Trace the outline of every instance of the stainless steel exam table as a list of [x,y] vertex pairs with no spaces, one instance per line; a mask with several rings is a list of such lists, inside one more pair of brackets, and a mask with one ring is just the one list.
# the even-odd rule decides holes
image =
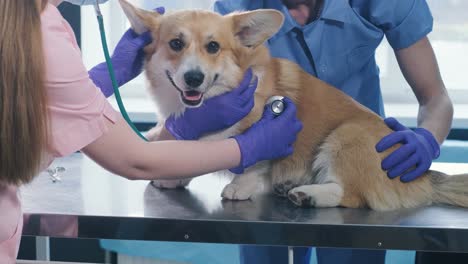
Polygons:
[[[208,175],[196,178],[186,189],[166,190],[155,189],[148,181],[130,181],[107,172],[82,154],[77,153],[69,157],[56,160],[52,166],[60,166],[65,168],[60,181],[53,182],[47,172],[42,173],[30,184],[22,188],[23,211],[28,216],[23,235],[37,237],[41,258],[47,259],[48,237],[94,238],[105,239],[193,242],[270,245],[334,247],[459,252],[468,252],[468,209],[446,206],[437,206],[388,212],[378,212],[362,209],[331,208],[327,209],[305,209],[296,207],[286,200],[269,194],[258,194],[250,201],[222,201],[220,194],[228,179],[218,175]],[[444,163],[434,163],[432,168],[451,173],[468,172],[468,164]]]

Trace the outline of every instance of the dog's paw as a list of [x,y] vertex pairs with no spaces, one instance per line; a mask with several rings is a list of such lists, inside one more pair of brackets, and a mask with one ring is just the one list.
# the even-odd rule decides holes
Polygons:
[[273,192],[277,195],[283,197],[287,197],[290,190],[298,186],[299,185],[290,180],[286,180],[288,181],[273,184]]
[[301,186],[293,189],[288,193],[288,197],[290,201],[291,201],[296,205],[302,207],[315,207],[316,205],[316,199],[312,196],[301,190]]
[[151,184],[157,188],[165,189],[169,189],[182,188],[186,186],[190,183],[191,179],[183,179],[179,180],[153,180]]
[[243,188],[243,187],[239,185],[234,183],[229,183],[231,184],[226,185],[221,195],[224,199],[233,200],[247,200],[253,195],[253,191],[248,188]]

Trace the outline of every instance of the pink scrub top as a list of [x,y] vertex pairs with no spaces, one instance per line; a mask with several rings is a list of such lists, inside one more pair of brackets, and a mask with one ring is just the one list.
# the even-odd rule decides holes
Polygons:
[[[114,123],[120,114],[112,108],[104,96],[91,80],[81,58],[81,53],[74,34],[70,26],[55,7],[49,3],[41,15],[42,32],[46,74],[46,86],[47,92],[51,143],[47,151],[41,171],[45,169],[55,158],[69,155],[83,148],[105,134],[108,129],[106,125],[106,120]],[[21,235],[23,219],[20,200],[17,187],[0,184],[0,263],[14,263],[17,256]]]

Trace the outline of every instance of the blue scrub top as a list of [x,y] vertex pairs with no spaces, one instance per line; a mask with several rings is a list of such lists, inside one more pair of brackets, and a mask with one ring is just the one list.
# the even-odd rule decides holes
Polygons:
[[285,21],[280,31],[266,42],[273,57],[288,59],[297,63],[307,72],[336,87],[380,115],[384,116],[383,102],[379,79],[379,70],[375,58],[375,51],[385,35],[392,48],[396,50],[409,47],[432,31],[433,19],[426,0],[325,0],[323,10],[318,20],[301,27],[291,16],[280,0],[219,0],[214,3],[215,11],[225,14],[238,10],[252,10],[264,8],[276,9],[282,12],[285,17]]

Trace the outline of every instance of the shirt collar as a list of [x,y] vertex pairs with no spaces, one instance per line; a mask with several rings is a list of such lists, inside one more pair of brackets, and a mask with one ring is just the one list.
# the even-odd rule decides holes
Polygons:
[[[347,0],[324,0],[324,6],[319,19],[322,20],[332,20],[337,22],[344,23],[348,19],[349,15],[349,11],[350,7]],[[310,24],[301,27],[292,17],[289,12],[287,8],[282,4],[281,0],[264,0],[264,7],[270,9],[275,9],[279,11],[284,15],[285,19],[283,24],[281,28],[276,35],[270,39],[274,39],[287,33],[296,27],[303,28],[310,26]]]

